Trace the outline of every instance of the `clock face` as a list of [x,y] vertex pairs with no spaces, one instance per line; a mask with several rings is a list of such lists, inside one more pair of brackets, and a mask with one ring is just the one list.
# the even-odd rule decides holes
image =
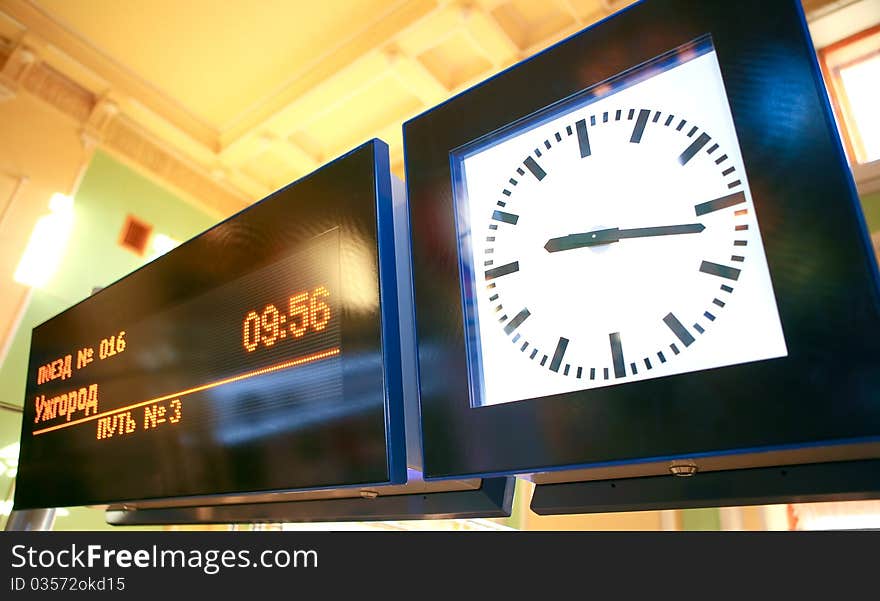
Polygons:
[[473,405],[498,404],[785,356],[787,352],[753,203],[715,51],[708,43],[593,90],[590,98],[502,133],[487,144],[452,153],[459,180],[456,198],[463,276],[470,279],[465,307],[473,331],[468,333]]

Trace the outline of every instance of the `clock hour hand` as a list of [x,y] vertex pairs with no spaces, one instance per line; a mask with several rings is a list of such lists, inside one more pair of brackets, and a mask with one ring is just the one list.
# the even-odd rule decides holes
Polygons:
[[628,229],[612,228],[573,234],[548,240],[544,248],[549,252],[554,252],[601,245],[615,243],[622,239],[698,233],[702,232],[706,227],[700,223]]

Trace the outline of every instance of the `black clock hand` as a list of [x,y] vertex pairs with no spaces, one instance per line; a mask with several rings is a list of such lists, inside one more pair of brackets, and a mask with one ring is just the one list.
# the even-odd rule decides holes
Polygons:
[[700,223],[627,229],[612,228],[573,234],[548,240],[544,248],[549,252],[554,252],[601,245],[615,243],[622,239],[698,233],[702,232],[706,227]]

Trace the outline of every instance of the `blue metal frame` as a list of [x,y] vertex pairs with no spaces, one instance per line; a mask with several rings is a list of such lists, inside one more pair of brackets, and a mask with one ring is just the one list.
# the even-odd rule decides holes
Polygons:
[[386,400],[385,417],[388,458],[389,483],[399,484],[407,482],[407,455],[405,429],[405,418],[400,329],[400,317],[397,290],[405,282],[398,282],[395,246],[395,229],[400,225],[395,223],[393,205],[389,151],[386,143],[377,138],[368,143],[373,145],[374,162],[379,271],[383,366],[383,374]]
[[[683,0],[644,0],[483,82],[403,125],[413,244],[414,280],[421,365],[422,428],[426,479],[580,469],[686,457],[748,454],[773,449],[813,448],[880,441],[880,405],[872,391],[880,386],[880,292],[877,267],[852,178],[838,135],[799,1],[778,2],[696,3]],[[473,326],[463,308],[462,290],[467,279],[458,242],[452,153],[607,80],[646,63],[672,49],[710,35],[719,60],[752,191],[789,350],[786,358],[626,384],[613,390],[592,390],[475,409],[471,405],[466,326]]]

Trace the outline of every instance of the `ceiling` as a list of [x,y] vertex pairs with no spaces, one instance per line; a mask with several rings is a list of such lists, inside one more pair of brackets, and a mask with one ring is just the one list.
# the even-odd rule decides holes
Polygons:
[[[323,3],[282,0],[186,0],[119,1],[115,0],[0,0],[0,34],[9,49],[24,47],[51,71],[46,77],[61,77],[91,100],[78,116],[86,125],[102,107],[109,113],[99,120],[98,140],[124,154],[137,154],[119,140],[118,128],[127,126],[126,135],[139,135],[193,172],[188,178],[201,178],[211,185],[172,181],[179,169],[151,167],[154,174],[206,202],[216,202],[217,212],[226,214],[275,190],[372,137],[381,137],[390,144],[393,169],[403,176],[402,122],[477,82],[629,4],[630,0],[331,0]],[[841,2],[804,0],[810,11]],[[237,201],[220,203],[218,187]],[[144,157],[126,156],[133,161],[152,165]]]

